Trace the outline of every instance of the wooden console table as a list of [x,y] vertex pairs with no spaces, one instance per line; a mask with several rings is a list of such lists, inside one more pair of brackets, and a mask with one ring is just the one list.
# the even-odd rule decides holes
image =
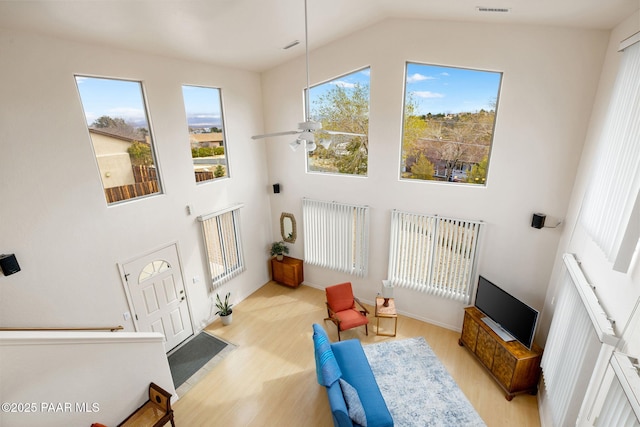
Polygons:
[[481,320],[485,315],[477,307],[467,307],[465,310],[463,327],[459,345],[467,348],[471,353],[485,368],[506,393],[506,399],[510,402],[515,394],[526,392],[536,394],[540,371],[540,363],[542,355],[542,349],[534,343],[531,350],[527,349],[524,345],[517,341],[505,342],[488,326]]
[[303,261],[299,259],[286,256],[284,256],[282,261],[278,261],[275,257],[271,259],[272,279],[277,282],[292,287],[297,287],[304,281],[303,265]]

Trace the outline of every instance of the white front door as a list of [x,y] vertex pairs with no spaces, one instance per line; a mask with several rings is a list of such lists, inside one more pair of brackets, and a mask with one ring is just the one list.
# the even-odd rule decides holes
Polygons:
[[176,246],[173,245],[122,265],[139,331],[146,332],[158,332],[165,336],[165,350],[168,352],[193,334],[193,330]]

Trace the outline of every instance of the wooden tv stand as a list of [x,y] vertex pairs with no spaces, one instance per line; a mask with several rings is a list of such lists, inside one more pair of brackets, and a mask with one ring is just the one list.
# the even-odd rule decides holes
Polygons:
[[466,307],[461,337],[458,342],[460,346],[465,346],[478,361],[486,368],[489,373],[505,392],[507,401],[511,401],[514,395],[525,392],[536,395],[540,371],[540,364],[542,353],[542,349],[534,343],[531,350],[527,349],[524,345],[517,341],[507,342],[503,340],[481,320],[485,315],[475,307]]

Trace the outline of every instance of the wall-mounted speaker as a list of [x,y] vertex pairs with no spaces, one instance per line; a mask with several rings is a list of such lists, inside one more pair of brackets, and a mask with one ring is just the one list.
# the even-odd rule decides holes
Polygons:
[[8,276],[15,273],[19,272],[21,270],[16,258],[14,254],[10,254],[6,255],[0,255],[0,268],[5,276]]
[[273,185],[273,192],[276,194],[280,193],[280,184],[278,183],[274,184]]
[[532,221],[531,226],[534,228],[539,229],[543,228],[545,223],[546,215],[541,213],[534,213],[532,219]]

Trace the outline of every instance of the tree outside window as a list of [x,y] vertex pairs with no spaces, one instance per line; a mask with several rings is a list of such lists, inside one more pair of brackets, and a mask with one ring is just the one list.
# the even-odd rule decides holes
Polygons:
[[497,103],[502,73],[449,67],[408,63],[406,69],[406,80],[401,167],[401,178],[408,179],[463,183],[485,185],[495,124]]
[[355,136],[318,132],[316,149],[308,154],[307,161],[307,171],[314,172],[342,174],[367,176],[368,168],[368,131],[369,109],[369,68],[365,68],[310,88],[310,115],[311,119],[322,123],[322,130],[360,134],[366,136]]

